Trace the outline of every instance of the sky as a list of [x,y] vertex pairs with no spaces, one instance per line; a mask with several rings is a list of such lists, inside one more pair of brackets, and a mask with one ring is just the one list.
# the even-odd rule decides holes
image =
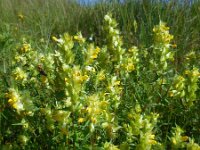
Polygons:
[[99,0],[77,0],[82,4],[89,4],[97,2]]
[[[82,4],[93,4],[101,0],[77,0]],[[188,0],[186,1],[192,2],[194,0]],[[171,0],[167,0],[165,1],[169,1]],[[182,1],[184,0],[180,0],[178,1]],[[124,0],[119,0],[122,1]],[[107,0],[103,0],[105,1]]]
[[[78,0],[79,3],[84,4],[93,4],[99,1],[103,1],[101,0]],[[102,0],[105,1],[109,1],[107,0]],[[119,1],[124,1],[122,0],[121,0]]]

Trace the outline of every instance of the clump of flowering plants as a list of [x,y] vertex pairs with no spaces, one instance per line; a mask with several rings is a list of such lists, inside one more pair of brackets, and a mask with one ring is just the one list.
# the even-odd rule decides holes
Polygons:
[[[8,72],[9,77],[6,81],[7,87],[3,88],[5,93],[0,104],[1,110],[1,127],[0,138],[1,146],[5,149],[35,149],[39,147],[41,149],[94,149],[119,150],[136,149],[140,150],[177,148],[199,149],[199,145],[194,141],[198,139],[199,126],[198,116],[194,117],[194,121],[186,117],[194,112],[199,105],[198,84],[200,74],[197,66],[189,60],[189,54],[184,57],[188,60],[186,66],[178,71],[175,61],[176,46],[171,44],[173,37],[169,32],[169,28],[165,23],[161,22],[153,28],[154,42],[150,48],[143,49],[134,45],[128,48],[123,47],[123,38],[117,28],[117,22],[113,19],[111,14],[107,14],[104,18],[104,25],[105,41],[104,45],[98,45],[89,42],[82,36],[81,32],[74,36],[70,36],[67,32],[59,37],[52,36],[52,40],[56,46],[53,50],[46,53],[43,51],[37,51],[33,43],[26,39],[19,41],[15,46],[16,51]],[[1,79],[1,83],[6,82]]]

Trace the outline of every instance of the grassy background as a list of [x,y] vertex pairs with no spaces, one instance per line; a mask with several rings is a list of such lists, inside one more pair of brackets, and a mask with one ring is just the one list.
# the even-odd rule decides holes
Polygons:
[[[151,32],[154,25],[158,24],[159,20],[163,20],[165,22],[171,27],[171,31],[175,37],[175,43],[177,43],[178,47],[182,51],[186,52],[189,50],[198,50],[200,41],[200,1],[194,0],[192,4],[187,0],[180,2],[176,0],[171,0],[167,2],[159,0],[127,0],[122,4],[115,1],[108,3],[101,2],[90,6],[86,5],[82,6],[72,0],[47,0],[42,2],[38,0],[31,1],[27,0],[22,1],[20,0],[0,0],[0,20],[2,26],[2,22],[10,24],[14,27],[19,30],[20,34],[30,35],[36,39],[44,38],[48,40],[51,35],[61,34],[64,32],[68,32],[72,34],[81,31],[86,38],[92,34],[96,37],[96,41],[101,42],[102,32],[101,28],[103,17],[108,11],[111,11],[118,22],[125,40],[125,44],[138,44],[139,43],[145,46],[151,43]],[[23,20],[20,20],[18,16],[20,14],[24,16]],[[136,28],[136,22],[137,24],[137,31]]]

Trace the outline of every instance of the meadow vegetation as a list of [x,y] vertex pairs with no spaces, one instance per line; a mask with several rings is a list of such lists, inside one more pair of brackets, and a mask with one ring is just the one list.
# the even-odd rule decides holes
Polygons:
[[159,0],[152,1],[148,0],[126,0],[123,4],[116,1],[103,2],[92,5],[81,5],[74,1],[58,0],[33,1],[25,0],[0,0],[0,118],[0,146],[2,150],[13,149],[69,149],[126,150],[130,149],[147,150],[181,149],[200,150],[200,88],[200,62],[200,1],[181,1],[171,0],[167,2]]

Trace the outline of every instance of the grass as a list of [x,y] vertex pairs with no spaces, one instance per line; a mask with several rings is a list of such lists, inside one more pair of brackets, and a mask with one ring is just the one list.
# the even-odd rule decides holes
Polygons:
[[[44,2],[37,0],[31,1],[1,0],[0,5],[0,20],[2,24],[7,23],[13,28],[16,29],[15,34],[29,36],[37,41],[40,39],[44,39],[50,42],[51,36],[60,34],[66,32],[73,34],[81,31],[84,37],[89,37],[93,36],[93,40],[100,45],[104,42],[104,35],[102,31],[102,22],[103,18],[107,12],[111,12],[118,22],[121,33],[124,39],[124,46],[128,47],[133,44],[135,45],[139,45],[143,48],[150,46],[153,38],[151,32],[153,27],[161,20],[167,23],[171,27],[170,32],[175,36],[174,43],[178,45],[176,56],[177,64],[182,65],[183,59],[182,54],[185,54],[189,51],[197,51],[199,54],[200,32],[200,17],[199,10],[200,4],[199,0],[194,0],[192,4],[187,0],[183,1],[170,0],[169,2],[159,0],[153,1],[145,0],[141,1],[137,0],[127,0],[122,4],[115,1],[114,0],[109,3],[101,2],[94,5],[80,5],[74,1],[66,0],[57,0],[59,1],[48,0]],[[19,19],[19,15],[23,15],[23,19]]]
[[[162,20],[168,24],[171,28],[171,32],[173,32],[176,38],[175,41],[182,51],[187,51],[187,49],[192,49],[196,50],[199,49],[198,44],[200,40],[199,35],[200,18],[199,11],[199,2],[198,0],[189,5],[187,1],[181,2],[181,3],[175,0],[171,0],[170,2],[152,1],[139,1],[135,0],[133,1],[127,0],[124,4],[120,4],[114,1],[108,4],[100,3],[90,6],[81,6],[72,1],[60,0],[56,1],[50,0],[43,2],[37,0],[33,1],[2,0],[0,14],[1,21],[11,24],[14,26],[19,26],[20,30],[26,34],[30,34],[36,38],[48,38],[52,35],[67,32],[74,34],[81,30],[84,36],[89,36],[95,32],[97,40],[102,39],[102,30],[101,28],[103,16],[110,10],[116,18],[126,42],[128,43],[139,43],[143,45],[149,45],[151,40],[150,33],[154,25],[158,24],[159,20]],[[19,22],[18,14],[22,14],[24,17],[23,22]],[[136,34],[134,31],[134,21],[137,21],[137,29]]]

